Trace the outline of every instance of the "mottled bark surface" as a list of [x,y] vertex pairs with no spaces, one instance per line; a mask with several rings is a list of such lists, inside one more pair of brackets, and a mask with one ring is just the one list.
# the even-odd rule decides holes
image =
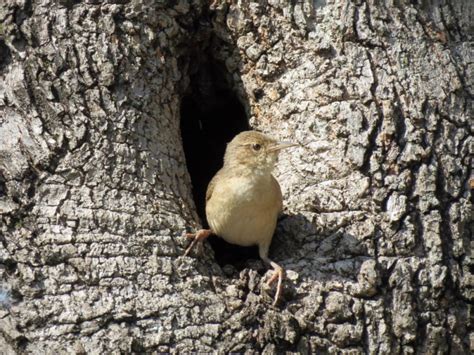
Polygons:
[[[473,6],[470,1],[396,1],[385,4],[369,1],[266,1],[212,2],[99,1],[7,0],[0,3],[0,348],[6,353],[85,353],[163,351],[290,351],[334,353],[467,353],[474,350],[471,199],[469,187],[473,141],[472,131],[473,63]],[[279,138],[298,142],[302,146],[282,154],[277,172],[285,198],[285,214],[279,224],[270,255],[288,270],[284,299],[278,309],[271,306],[272,294],[264,285],[266,268],[259,262],[249,261],[243,270],[217,265],[209,245],[191,257],[183,257],[183,230],[199,226],[180,136],[180,103],[190,86],[190,76],[206,54],[227,69],[225,80],[246,106],[251,126]]]

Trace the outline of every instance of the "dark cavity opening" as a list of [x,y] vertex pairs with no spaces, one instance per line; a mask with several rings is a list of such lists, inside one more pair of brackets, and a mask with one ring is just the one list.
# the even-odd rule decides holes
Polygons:
[[[250,128],[244,106],[232,89],[228,73],[223,65],[209,57],[201,59],[201,63],[191,73],[190,77],[191,81],[188,90],[181,103],[181,131],[187,166],[192,182],[192,191],[198,214],[201,219],[204,228],[208,228],[205,212],[205,199],[207,187],[211,179],[223,165],[223,159],[227,143],[231,141],[235,135]],[[215,253],[216,262],[221,266],[228,264],[234,265],[237,269],[242,269],[246,260],[250,258],[258,259],[258,252],[256,247],[241,247],[229,244],[219,237],[211,236],[209,241]]]
[[8,66],[11,62],[11,52],[9,48],[3,39],[0,39],[0,72]]

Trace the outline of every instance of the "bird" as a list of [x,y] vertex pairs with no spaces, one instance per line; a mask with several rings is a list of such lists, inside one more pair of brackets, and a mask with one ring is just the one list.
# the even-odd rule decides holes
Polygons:
[[259,255],[265,264],[273,268],[274,272],[266,284],[270,285],[278,279],[273,306],[277,304],[282,292],[282,282],[285,274],[282,267],[268,257],[269,249],[276,227],[277,219],[283,208],[282,192],[279,183],[272,174],[281,150],[295,146],[293,143],[278,141],[258,131],[244,131],[235,136],[226,147],[223,166],[210,181],[207,188],[205,210],[210,229],[201,229],[193,233],[186,233],[186,237],[192,240],[185,252],[184,257],[188,255],[195,245],[214,234],[222,238],[229,243],[241,246],[258,246]]

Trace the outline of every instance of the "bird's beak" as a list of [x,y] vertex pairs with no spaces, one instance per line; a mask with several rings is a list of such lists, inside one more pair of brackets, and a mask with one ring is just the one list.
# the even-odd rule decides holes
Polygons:
[[299,145],[294,143],[283,141],[279,142],[277,142],[270,146],[268,150],[269,151],[271,152],[276,151],[280,151],[280,150],[295,146],[297,146]]

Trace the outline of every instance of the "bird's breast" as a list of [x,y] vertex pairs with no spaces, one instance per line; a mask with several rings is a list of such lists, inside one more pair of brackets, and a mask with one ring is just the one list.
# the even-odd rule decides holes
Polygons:
[[270,243],[275,229],[277,217],[281,209],[281,194],[279,186],[271,174],[268,178],[253,179],[245,177],[233,177],[224,179],[215,185],[213,193],[206,206],[206,214],[211,229],[218,235],[230,243],[244,246],[257,245],[263,243]]

